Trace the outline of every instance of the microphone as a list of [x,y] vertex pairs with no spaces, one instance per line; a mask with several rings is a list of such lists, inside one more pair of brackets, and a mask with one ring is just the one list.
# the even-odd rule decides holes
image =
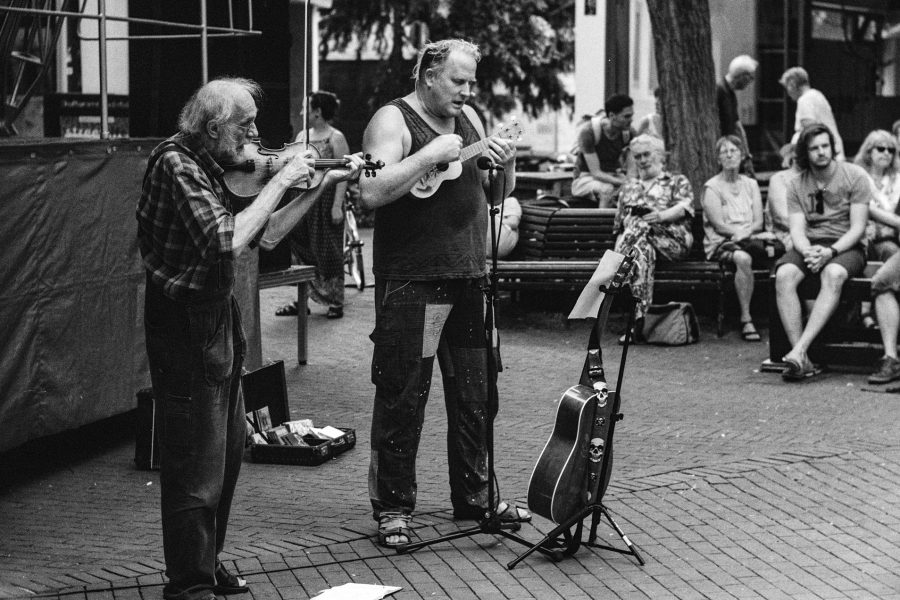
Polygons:
[[503,172],[504,168],[498,164],[493,162],[489,157],[485,156],[480,156],[476,161],[477,167],[482,170],[499,170]]

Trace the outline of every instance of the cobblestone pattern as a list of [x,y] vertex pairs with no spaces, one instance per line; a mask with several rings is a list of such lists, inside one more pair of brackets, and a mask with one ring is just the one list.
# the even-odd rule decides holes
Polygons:
[[[900,600],[900,442],[897,435],[898,395],[864,393],[861,375],[829,373],[811,382],[792,386],[755,369],[766,354],[765,344],[744,344],[734,331],[718,340],[707,325],[700,344],[684,348],[634,347],[630,353],[622,391],[624,420],[616,426],[613,478],[604,502],[648,562],[641,567],[629,556],[587,546],[558,564],[536,553],[508,572],[505,565],[526,548],[495,535],[481,534],[435,545],[404,556],[377,548],[366,489],[372,387],[369,378],[372,289],[359,294],[349,288],[344,320],[325,320],[322,307],[312,307],[309,365],[294,365],[294,322],[268,316],[293,295],[285,288],[265,291],[262,298],[264,355],[286,360],[292,416],[357,429],[358,447],[319,468],[244,463],[224,558],[251,581],[253,600],[308,598],[326,588],[351,581],[402,586],[392,599],[551,599],[562,598],[859,599]],[[0,597],[44,597],[104,599],[160,598],[164,579],[158,511],[158,474],[133,469],[133,446],[120,442],[73,461],[60,457],[11,485],[0,485]],[[558,315],[524,311],[503,302],[500,316],[504,370],[500,379],[501,412],[496,422],[496,463],[502,497],[524,502],[533,466],[553,426],[557,399],[579,377],[589,325],[565,325]],[[435,378],[419,459],[419,501],[414,527],[422,540],[459,530],[449,512],[444,438],[446,430],[439,376]],[[518,533],[533,544],[554,526],[538,516]],[[620,349],[609,336],[603,343],[606,365],[617,365]],[[602,544],[625,547],[603,522],[598,530]]]

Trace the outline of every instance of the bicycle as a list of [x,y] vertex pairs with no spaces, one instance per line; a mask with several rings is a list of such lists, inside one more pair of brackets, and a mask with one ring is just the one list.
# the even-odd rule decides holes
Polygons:
[[346,273],[353,279],[356,289],[363,291],[365,287],[365,271],[362,250],[364,243],[360,238],[354,211],[355,204],[349,192],[343,203],[344,217],[344,229],[343,260]]

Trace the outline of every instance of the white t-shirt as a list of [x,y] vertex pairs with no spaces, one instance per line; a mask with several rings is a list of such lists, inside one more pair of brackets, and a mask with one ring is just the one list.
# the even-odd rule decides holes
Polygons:
[[[494,216],[495,221],[498,246],[498,258],[503,258],[510,254],[516,245],[518,240],[518,227],[522,214],[522,210],[517,198],[510,196],[503,201],[503,218],[501,222],[499,213]],[[487,257],[491,258],[491,238],[490,221],[488,221],[487,240]]]
[[805,120],[820,122],[828,126],[835,138],[835,160],[844,160],[843,145],[830,104],[820,91],[810,88],[805,91],[797,100],[795,123],[795,134],[791,142],[795,144],[803,127],[801,123]]

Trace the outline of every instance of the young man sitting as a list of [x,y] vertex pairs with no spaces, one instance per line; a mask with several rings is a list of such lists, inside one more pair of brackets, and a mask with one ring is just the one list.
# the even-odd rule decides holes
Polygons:
[[[796,159],[801,171],[789,184],[787,197],[790,229],[793,246],[776,264],[776,300],[779,314],[792,349],[784,357],[785,367],[782,378],[789,381],[802,380],[819,372],[807,356],[810,345],[823,328],[837,307],[843,285],[847,279],[861,273],[865,266],[865,257],[861,243],[868,218],[868,206],[872,196],[869,181],[864,170],[856,165],[834,161],[834,136],[826,124],[814,123],[801,130],[796,147]],[[796,288],[807,276],[819,276],[822,288],[813,304],[805,329],[802,323],[801,302]]]

